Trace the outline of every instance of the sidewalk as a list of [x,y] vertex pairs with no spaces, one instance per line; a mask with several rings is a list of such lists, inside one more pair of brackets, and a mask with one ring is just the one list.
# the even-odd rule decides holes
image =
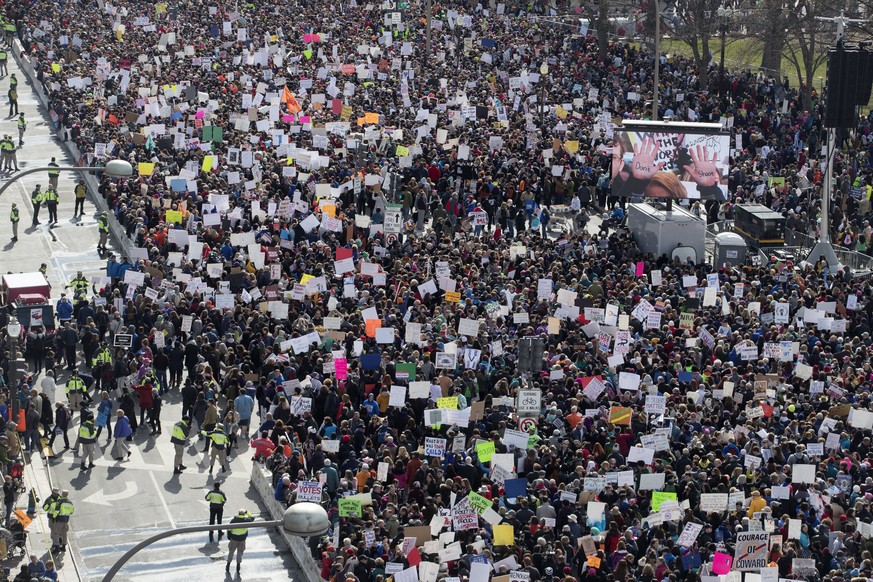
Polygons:
[[[58,299],[63,288],[80,269],[86,276],[102,274],[105,264],[94,251],[98,237],[94,203],[87,199],[83,218],[73,219],[75,175],[62,173],[59,180],[58,224],[49,229],[47,209],[40,210],[41,225],[33,227],[30,193],[38,183],[45,189],[48,184],[48,175],[38,172],[18,180],[0,199],[0,247],[3,253],[3,272],[34,272],[44,261],[48,267],[47,277],[53,289],[53,300]],[[9,59],[7,65],[10,76],[0,78],[0,91],[4,96],[8,90],[11,74],[15,74],[18,81],[18,106],[28,123],[23,146],[16,150],[20,169],[46,166],[53,156],[60,165],[71,165],[75,163],[51,131],[50,121],[25,73],[21,69],[15,59]],[[54,558],[47,553],[51,545],[47,520],[40,504],[50,495],[52,487],[45,462],[33,454],[33,464],[26,466],[24,480],[26,491],[35,490],[40,501],[32,522],[27,528],[27,556],[6,560],[3,565],[11,570],[10,580],[28,560],[31,553],[44,561]],[[78,582],[81,578],[72,554],[54,557],[60,582]],[[17,143],[17,117],[6,117],[9,103],[5,98],[0,106],[0,133],[13,135]],[[9,217],[12,202],[17,204],[21,218],[18,241],[12,244]],[[19,497],[15,509],[27,510],[28,492]],[[1,173],[0,180],[15,178],[16,174]]]

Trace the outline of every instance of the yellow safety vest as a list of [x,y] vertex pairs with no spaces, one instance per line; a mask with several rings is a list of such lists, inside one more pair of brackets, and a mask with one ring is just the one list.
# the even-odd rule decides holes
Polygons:
[[11,210],[10,217],[11,222],[16,223],[20,221],[19,211],[17,208]]
[[224,505],[226,502],[226,498],[224,494],[216,491],[210,491],[204,498],[211,504],[220,505]]
[[81,378],[77,376],[72,376],[68,381],[66,385],[66,393],[69,394],[71,390],[74,392],[85,392],[85,386],[84,382]]

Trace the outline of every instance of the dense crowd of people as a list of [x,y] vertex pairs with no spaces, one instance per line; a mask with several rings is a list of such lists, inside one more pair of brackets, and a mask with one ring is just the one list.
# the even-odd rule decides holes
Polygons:
[[[138,170],[129,180],[101,176],[100,191],[135,248],[127,257],[108,257],[106,277],[75,287],[72,314],[53,339],[30,329],[25,349],[34,375],[19,388],[24,408],[44,364],[61,384],[61,356],[70,351],[95,381],[97,440],[116,415],[160,433],[161,394],[180,390],[184,415],[201,431],[222,427],[232,453],[246,448],[270,470],[277,500],[321,502],[330,513],[331,530],[310,543],[324,579],[333,581],[494,580],[675,580],[758,574],[763,582],[781,578],[843,580],[873,577],[870,368],[873,287],[847,271],[775,261],[733,268],[683,263],[641,252],[626,228],[587,229],[584,216],[624,202],[610,197],[612,132],[622,120],[647,118],[652,96],[652,55],[633,44],[612,37],[602,62],[595,30],[557,23],[544,4],[435,2],[429,53],[423,5],[303,2],[214,3],[52,2],[33,0],[3,7],[48,94],[57,134],[75,143],[87,164],[125,158]],[[728,219],[735,202],[756,200],[787,214],[791,229],[815,235],[820,211],[822,103],[804,111],[799,89],[759,71],[698,71],[683,56],[661,56],[660,118],[723,123],[733,145],[728,201],[704,203],[709,220]],[[862,118],[857,131],[841,137],[832,225],[840,244],[865,252],[870,239],[869,118]],[[47,432],[57,419],[41,404]]]

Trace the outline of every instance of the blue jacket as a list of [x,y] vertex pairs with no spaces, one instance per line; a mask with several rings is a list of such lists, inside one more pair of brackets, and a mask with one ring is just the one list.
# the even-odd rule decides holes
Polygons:
[[129,420],[125,415],[116,421],[114,432],[114,438],[125,438],[131,435],[133,431],[132,431]]
[[56,308],[57,318],[61,321],[71,320],[73,315],[73,304],[68,300],[64,300],[62,299],[57,301]]
[[250,419],[253,413],[254,401],[248,394],[240,394],[234,401],[234,405],[241,419]]

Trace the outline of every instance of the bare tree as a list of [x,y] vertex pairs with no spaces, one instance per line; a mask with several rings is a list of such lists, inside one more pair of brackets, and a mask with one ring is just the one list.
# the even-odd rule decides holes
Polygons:
[[760,67],[766,72],[778,77],[782,66],[782,55],[786,42],[789,14],[789,6],[787,0],[763,0],[759,10],[754,13],[761,27],[762,51]]
[[607,0],[592,0],[585,4],[584,8],[586,16],[591,28],[596,32],[598,43],[598,56],[601,61],[605,63],[609,63],[608,47],[611,30],[611,24],[609,18],[609,10],[610,6]]
[[839,15],[841,10],[845,10],[847,16],[851,15],[846,0],[794,0],[794,4],[788,12],[786,40],[783,55],[795,72],[801,84],[800,89],[804,108],[808,110],[812,105],[812,94],[815,84],[815,72],[828,59],[827,47],[834,43],[836,35],[836,24],[820,21],[815,17],[831,17]]
[[710,47],[710,42],[718,31],[718,20],[716,15],[718,8],[724,4],[723,0],[678,0],[671,5],[675,8],[675,16],[666,22],[671,33],[690,47],[696,65],[699,71],[705,72],[712,58]]

